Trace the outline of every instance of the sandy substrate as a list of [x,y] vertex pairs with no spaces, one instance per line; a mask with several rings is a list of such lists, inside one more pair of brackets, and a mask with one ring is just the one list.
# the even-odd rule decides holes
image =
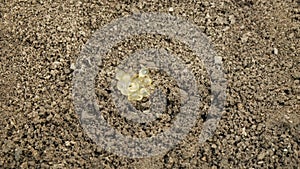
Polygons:
[[[99,2],[95,0],[85,1],[50,2],[37,0],[27,1],[12,1],[0,2],[0,38],[0,127],[0,168],[156,168],[298,168],[300,164],[300,37],[300,2],[296,0],[262,0],[258,1],[246,0],[236,0],[187,2],[162,2],[158,1],[140,2]],[[138,49],[159,46],[182,58],[195,74],[202,95],[200,117],[185,139],[166,153],[149,158],[129,158],[116,155],[97,146],[84,130],[74,109],[72,94],[72,78],[73,66],[80,54],[82,48],[96,30],[116,19],[135,13],[143,12],[165,12],[185,19],[197,25],[210,40],[219,56],[222,56],[224,70],[227,80],[226,103],[224,112],[214,135],[203,144],[199,144],[198,139],[210,103],[209,80],[201,61],[193,59],[190,49],[177,40],[159,35],[155,36],[144,35],[125,40],[107,54],[102,69],[96,78],[96,93],[104,118],[115,128],[123,134],[141,138],[152,136],[169,128],[178,109],[176,105],[176,85],[172,79],[154,72],[153,77],[156,84],[166,93],[171,92],[169,99],[174,104],[161,119],[146,127],[136,125],[119,116],[111,101],[108,81],[114,77],[114,67],[125,57]],[[143,109],[138,103],[134,103],[138,108]]]

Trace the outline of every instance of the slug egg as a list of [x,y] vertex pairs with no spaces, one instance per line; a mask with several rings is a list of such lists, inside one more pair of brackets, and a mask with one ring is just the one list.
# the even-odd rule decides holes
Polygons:
[[149,72],[147,68],[143,67],[142,67],[139,72],[138,74],[133,75],[129,73],[127,73],[121,70],[117,70],[116,73],[116,79],[118,80],[117,84],[117,88],[122,94],[127,96],[128,100],[135,101],[139,101],[143,99],[143,97],[149,97],[150,95],[150,91],[154,88],[152,84],[151,86],[152,81],[150,77],[148,75]]

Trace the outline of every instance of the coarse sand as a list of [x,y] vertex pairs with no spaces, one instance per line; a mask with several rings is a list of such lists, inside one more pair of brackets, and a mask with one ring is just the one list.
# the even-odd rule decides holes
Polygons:
[[[300,0],[228,0],[216,1],[212,0],[190,1],[179,0],[175,1],[127,1],[69,0],[65,1],[53,0],[1,0],[0,5],[0,115],[0,168],[135,168],[139,169],[182,168],[295,168],[299,168],[300,164],[300,6]],[[213,136],[200,145],[198,139],[210,102],[210,82],[204,66],[201,61],[195,59],[191,50],[180,41],[160,35],[144,35],[132,37],[115,46],[107,55],[95,81],[97,101],[105,119],[112,126],[122,134],[140,138],[152,136],[170,127],[172,120],[178,111],[178,89],[173,79],[151,69],[154,83],[161,88],[164,93],[169,94],[168,99],[170,106],[163,117],[146,127],[130,123],[118,114],[111,100],[108,82],[114,77],[114,69],[122,59],[139,49],[158,46],[185,60],[185,64],[195,73],[202,99],[199,105],[201,116],[186,138],[165,153],[147,158],[130,158],[117,155],[99,147],[85,132],[75,111],[72,96],[72,81],[74,66],[83,46],[99,28],[121,17],[143,12],[157,12],[166,13],[183,18],[196,25],[209,39],[218,55],[222,57],[224,71],[227,80],[226,103],[222,117]],[[145,110],[149,105],[145,103],[133,103],[138,109]]]

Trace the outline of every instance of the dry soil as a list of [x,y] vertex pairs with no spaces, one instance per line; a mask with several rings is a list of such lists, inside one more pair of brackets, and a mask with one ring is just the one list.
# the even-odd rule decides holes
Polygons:
[[[0,0],[0,49],[0,168],[156,168],[299,168],[300,164],[300,31],[300,0],[229,0],[215,1],[211,0],[191,1],[124,1],[68,0],[63,2],[58,0]],[[222,58],[228,84],[225,110],[214,135],[203,144],[198,144],[198,138],[209,102],[209,83],[202,66],[199,61],[193,60],[185,62],[196,72],[197,82],[203,86],[203,101],[199,104],[204,114],[195,127],[190,131],[189,136],[167,153],[149,158],[135,159],[118,156],[102,149],[93,142],[84,131],[76,114],[72,100],[72,78],[73,66],[80,54],[82,48],[96,30],[118,18],[141,12],[165,12],[185,19],[197,25],[210,40],[218,53]],[[176,112],[176,106],[161,119],[141,132],[129,124],[114,111],[109,100],[107,85],[107,78],[103,80],[104,75],[113,76],[111,70],[123,57],[140,48],[147,46],[162,46],[184,58],[191,56],[189,49],[180,42],[159,35],[153,36],[144,35],[126,40],[108,54],[104,67],[108,72],[100,72],[97,81],[98,104],[102,105],[105,118],[118,130],[124,134],[140,137],[149,136],[167,128],[172,124],[172,113]],[[158,77],[157,83],[166,84],[166,88],[175,87],[171,79]]]

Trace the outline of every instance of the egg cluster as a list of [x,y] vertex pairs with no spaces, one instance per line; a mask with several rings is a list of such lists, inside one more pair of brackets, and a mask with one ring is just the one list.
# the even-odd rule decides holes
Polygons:
[[130,101],[139,101],[143,99],[145,97],[149,97],[151,93],[151,92],[154,88],[152,84],[152,81],[148,74],[149,74],[148,68],[142,67],[139,72],[140,73],[132,75],[129,73],[127,73],[121,70],[117,70],[116,73],[116,79],[118,80],[117,85],[118,90],[124,95],[126,95]]

